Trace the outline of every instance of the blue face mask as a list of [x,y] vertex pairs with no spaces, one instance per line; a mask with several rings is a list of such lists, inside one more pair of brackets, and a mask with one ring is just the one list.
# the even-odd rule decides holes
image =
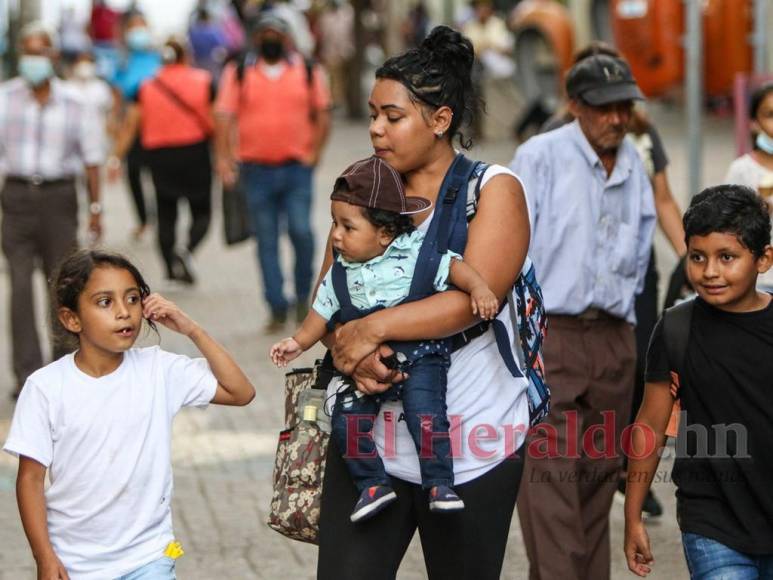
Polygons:
[[18,66],[19,74],[30,84],[34,87],[39,86],[49,79],[54,76],[53,65],[49,57],[38,55],[22,55],[19,59]]
[[151,47],[152,41],[151,35],[148,29],[143,27],[139,27],[130,30],[127,32],[126,39],[127,45],[130,50],[137,51],[142,51],[147,50]]
[[756,142],[756,146],[761,150],[769,155],[773,155],[773,137],[770,136],[763,132],[761,132],[757,135]]

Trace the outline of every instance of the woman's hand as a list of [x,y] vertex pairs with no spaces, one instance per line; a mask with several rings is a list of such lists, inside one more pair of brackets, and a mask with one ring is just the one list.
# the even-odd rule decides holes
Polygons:
[[346,323],[335,330],[335,343],[331,350],[336,368],[346,375],[353,376],[354,370],[363,359],[377,350],[382,341],[377,336],[367,318],[363,318]]
[[171,330],[186,336],[190,336],[199,326],[175,304],[156,293],[151,293],[143,302],[143,316],[149,320],[160,323]]
[[393,353],[392,349],[385,345],[381,345],[376,352],[373,352],[360,361],[351,375],[356,385],[358,390],[366,394],[371,395],[382,393],[391,387],[392,383],[398,383],[403,381],[407,378],[407,374],[387,368],[381,361]]

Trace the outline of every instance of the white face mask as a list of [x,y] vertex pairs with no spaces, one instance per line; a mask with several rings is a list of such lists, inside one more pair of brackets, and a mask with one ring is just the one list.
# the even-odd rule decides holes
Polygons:
[[73,69],[73,73],[76,78],[80,80],[88,80],[94,78],[96,74],[96,67],[94,63],[87,61],[81,61],[75,65]]

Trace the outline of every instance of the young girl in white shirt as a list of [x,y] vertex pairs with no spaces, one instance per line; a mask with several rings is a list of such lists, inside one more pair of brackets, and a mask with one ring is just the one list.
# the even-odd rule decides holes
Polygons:
[[[4,450],[18,456],[17,497],[22,522],[38,567],[39,580],[174,579],[174,559],[181,552],[173,537],[171,510],[172,482],[171,457],[172,419],[183,406],[247,405],[255,395],[254,387],[230,355],[176,305],[150,290],[139,271],[125,257],[99,251],[80,251],[63,262],[54,287],[59,323],[78,342],[78,349],[32,374],[22,389]],[[204,358],[195,359],[166,352],[158,347],[132,348],[145,321],[155,329],[155,322],[190,338]],[[43,489],[47,469],[51,486]]]
[[[773,207],[773,198],[769,197],[773,194],[773,82],[768,82],[756,88],[750,97],[749,115],[751,130],[751,135],[754,145],[753,151],[734,160],[730,166],[723,183],[731,184],[744,185],[755,190],[768,201],[769,207]],[[773,291],[773,268],[757,277],[757,289],[768,292]]]

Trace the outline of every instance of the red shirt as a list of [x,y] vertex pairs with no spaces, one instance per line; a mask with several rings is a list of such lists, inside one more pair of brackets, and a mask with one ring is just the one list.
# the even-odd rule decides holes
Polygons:
[[92,9],[91,16],[91,31],[92,39],[96,42],[112,42],[115,38],[119,18],[119,14],[108,7],[104,6],[96,6]]
[[236,77],[236,64],[230,63],[222,74],[216,106],[216,113],[236,115],[238,124],[238,156],[241,161],[269,164],[277,164],[307,158],[312,152],[314,132],[312,113],[329,108],[330,98],[328,88],[319,68],[314,66],[311,82],[309,84],[305,61],[296,55],[284,63],[284,68],[276,78],[268,76],[262,62],[245,68],[241,84]]
[[[156,76],[143,83],[138,94],[138,101],[142,107],[141,116],[141,141],[144,148],[152,149],[190,145],[209,139],[214,127],[211,112],[212,90],[212,79],[210,74],[206,71],[181,64],[171,64],[163,67]],[[159,81],[180,100],[187,104],[187,109],[159,85]]]

